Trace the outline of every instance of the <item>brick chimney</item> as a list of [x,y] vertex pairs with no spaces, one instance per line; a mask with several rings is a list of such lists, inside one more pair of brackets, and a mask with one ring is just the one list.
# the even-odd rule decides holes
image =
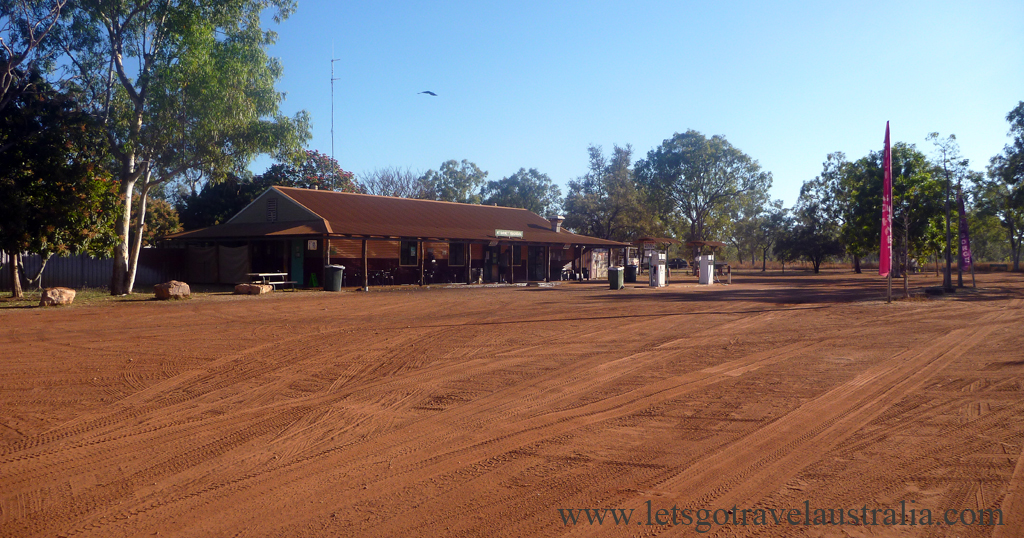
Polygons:
[[554,232],[560,232],[562,222],[565,220],[563,216],[559,215],[557,216],[549,217],[548,219],[551,224],[551,230]]

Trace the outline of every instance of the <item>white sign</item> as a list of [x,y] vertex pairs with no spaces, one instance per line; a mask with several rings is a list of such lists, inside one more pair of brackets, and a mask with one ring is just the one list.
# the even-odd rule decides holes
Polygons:
[[495,229],[495,237],[500,238],[506,238],[523,239],[523,231],[513,230],[509,230]]
[[317,250],[317,240],[313,239],[315,240],[308,240],[307,243],[307,249],[311,251],[313,251]]

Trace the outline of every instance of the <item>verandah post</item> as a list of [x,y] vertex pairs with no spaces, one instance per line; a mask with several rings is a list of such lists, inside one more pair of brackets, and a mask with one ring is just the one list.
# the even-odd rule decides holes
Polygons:
[[362,253],[363,285],[363,291],[368,291],[368,265],[367,244],[367,240],[363,238],[361,248],[362,246]]

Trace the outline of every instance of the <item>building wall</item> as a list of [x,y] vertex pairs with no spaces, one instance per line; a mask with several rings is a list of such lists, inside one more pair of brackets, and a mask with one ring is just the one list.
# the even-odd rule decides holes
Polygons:
[[[469,245],[469,280],[475,282],[481,277],[487,282],[507,282],[511,279],[516,282],[528,281],[528,254],[526,245],[521,245],[521,257],[518,264],[509,267],[511,245],[504,244],[496,247],[473,243]],[[400,266],[400,241],[367,240],[367,261],[371,286],[381,283],[414,284],[419,282],[419,266]],[[428,242],[423,243],[425,282],[429,283],[467,283],[467,269],[465,265],[450,266],[450,247],[448,242]],[[362,286],[362,239],[331,239],[329,246],[331,263],[345,266],[345,286]],[[552,249],[551,279],[560,279],[562,266],[571,266],[574,249]]]

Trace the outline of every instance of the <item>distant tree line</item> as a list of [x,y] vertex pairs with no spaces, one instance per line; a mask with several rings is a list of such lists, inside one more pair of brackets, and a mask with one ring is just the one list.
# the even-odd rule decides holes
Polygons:
[[[629,242],[643,236],[669,236],[685,241],[719,240],[729,245],[729,256],[745,260],[807,260],[816,272],[828,259],[851,259],[856,271],[876,254],[880,229],[881,151],[851,161],[839,151],[826,157],[821,174],[803,184],[797,204],[788,209],[768,195],[773,175],[721,135],[708,136],[692,130],[674,134],[635,162],[631,146],[588,147],[589,166],[562,191],[548,175],[530,166],[495,181],[473,161],[452,159],[424,173],[388,166],[356,176],[326,155],[303,149],[310,136],[308,113],[283,116],[276,86],[283,67],[267,53],[277,35],[263,26],[265,15],[282,22],[296,9],[295,0],[203,0],[199,2],[118,2],[70,2],[66,0],[0,0],[0,207],[0,245],[18,297],[23,284],[40,283],[40,274],[25,274],[20,254],[67,255],[84,252],[114,258],[109,292],[116,295],[132,293],[140,248],[169,233],[222,223],[271,185],[525,208],[541,215],[564,213],[566,227],[581,234]],[[894,143],[894,225],[898,266],[906,268],[915,260],[944,257],[947,213],[955,224],[959,218],[957,204],[947,202],[962,191],[976,258],[1011,261],[1019,271],[1024,220],[1024,100],[1007,115],[1010,141],[982,173],[960,156],[955,135],[928,137],[933,145],[930,157],[911,144]],[[269,155],[277,162],[257,176],[247,170],[257,155]]]

